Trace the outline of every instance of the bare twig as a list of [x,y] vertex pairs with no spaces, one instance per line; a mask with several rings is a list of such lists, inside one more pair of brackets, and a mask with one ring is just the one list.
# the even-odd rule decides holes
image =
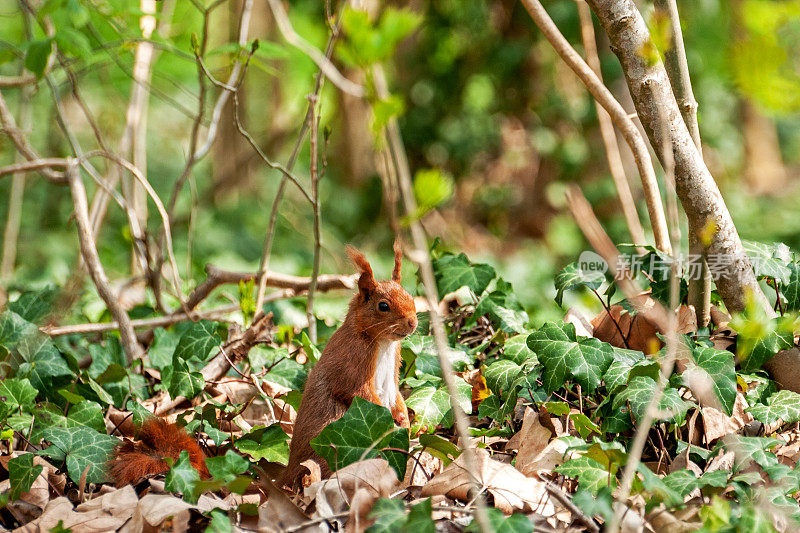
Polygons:
[[327,55],[322,53],[296,33],[292,26],[288,16],[279,0],[267,0],[277,24],[279,30],[286,41],[300,50],[314,61],[323,73],[337,88],[346,93],[359,98],[364,96],[365,92],[363,87],[351,81],[342,75]]
[[580,510],[572,501],[572,499],[559,488],[550,482],[545,482],[545,488],[555,500],[565,508],[592,533],[599,533],[600,529],[595,521]]
[[671,250],[666,220],[656,177],[646,143],[628,114],[586,63],[563,36],[538,0],[521,0],[536,24],[559,55],[576,74],[594,97],[608,113],[632,150],[641,179],[656,246],[660,250],[671,255]]
[[[623,472],[622,484],[618,494],[618,501],[625,503],[628,497],[650,427],[658,412],[658,406],[674,366],[677,343],[676,329],[677,321],[675,313],[667,311],[658,301],[652,300],[654,305],[646,307],[641,306],[640,289],[625,269],[619,269],[619,253],[615,246],[603,229],[593,212],[591,206],[577,187],[573,186],[567,190],[568,204],[574,217],[587,239],[606,262],[612,274],[628,300],[647,318],[663,331],[667,332],[667,354],[660,362],[660,373],[656,388],[644,414],[638,424],[634,439],[629,449],[628,461]],[[671,281],[671,299],[677,299],[677,276],[673,275]],[[607,531],[616,531],[621,516],[616,513]],[[628,508],[626,504],[620,507],[622,512]]]
[[[3,133],[10,137],[18,152],[24,156],[28,161],[38,161],[42,159],[31,146],[26,138],[24,133],[18,128],[12,115],[1,92],[0,93],[0,124]],[[38,169],[43,176],[50,181],[57,184],[66,184],[66,179],[63,173],[54,170],[48,166]]]
[[[665,51],[665,64],[671,85],[684,122],[702,158],[702,148],[697,117],[698,104],[694,96],[687,61],[676,0],[655,0],[655,7],[668,16],[671,30],[669,49]],[[691,219],[688,236],[690,256],[700,257],[700,272],[688,279],[688,302],[695,307],[698,327],[706,327],[710,320],[711,277],[705,255],[706,251],[699,234],[706,229],[702,227],[694,227],[694,223]]]
[[[458,396],[443,321],[439,311],[439,300],[425,231],[416,216],[418,209],[413,190],[411,172],[397,121],[393,117],[386,126],[386,134],[397,174],[402,198],[406,213],[410,220],[410,228],[414,248],[408,255],[419,267],[429,309],[431,327],[433,331],[436,349],[446,387],[450,396],[457,434],[467,459],[467,468],[471,482],[476,490],[475,511],[476,520],[481,530],[485,533],[493,531],[487,515],[485,503],[480,496],[482,487],[477,474],[477,467],[473,453],[474,445],[468,431],[469,423],[464,411],[456,400]],[[376,65],[373,70],[376,92],[380,98],[388,98],[389,91],[383,70],[380,65]]]
[[318,168],[319,113],[317,109],[318,97],[315,93],[308,96],[309,107],[312,111],[310,133],[310,174],[312,194],[313,227],[314,243],[312,273],[308,291],[306,312],[308,323],[309,337],[312,343],[316,344],[317,338],[316,320],[314,316],[314,299],[319,269],[321,245],[320,230],[321,221],[319,191],[318,191],[320,176]]
[[88,205],[85,189],[79,173],[77,161],[67,167],[66,172],[74,204],[75,216],[82,255],[99,294],[105,303],[111,314],[119,325],[121,342],[129,362],[142,356],[142,351],[137,341],[129,317],[116,298],[110,285],[99,259],[95,246],[88,215]]
[[[134,329],[164,327],[188,320],[207,319],[219,319],[225,315],[238,311],[240,307],[237,303],[217,308],[195,312],[190,315],[184,312],[175,313],[167,316],[143,319],[137,319],[131,320],[131,324]],[[39,330],[52,337],[75,334],[92,334],[118,330],[120,325],[115,321],[104,323],[89,323],[61,326],[43,326]]]
[[[63,158],[45,158],[20,162],[0,167],[0,178],[10,174],[23,173],[34,171],[38,171],[44,168],[63,168],[67,166],[68,160]],[[66,181],[59,184],[67,185]]]
[[[613,125],[608,113],[597,100],[594,100],[597,114],[599,127],[605,150],[610,171],[612,175],[626,222],[633,243],[639,245],[646,244],[646,240],[622,161]],[[587,62],[601,83],[603,82],[594,29],[590,10],[584,0],[576,0],[579,15],[583,47]]]
[[[284,172],[272,203],[259,269],[258,285],[256,293],[256,317],[262,312],[262,307],[267,285],[267,276],[277,220],[278,209],[283,198],[289,176]],[[297,140],[286,165],[286,170],[292,172],[306,135],[310,128],[313,109],[309,103],[303,123],[299,132]],[[325,57],[329,60],[332,55],[334,46],[339,34],[340,26],[339,18],[336,25],[332,27],[326,48]],[[325,78],[324,71],[320,70],[317,74],[313,94],[318,97],[323,86]],[[235,108],[235,117],[238,116],[238,104]],[[346,5],[343,1],[342,6]]]
[[102,150],[96,150],[86,154],[80,159],[84,160],[93,157],[99,156],[107,159],[118,165],[122,166],[131,173],[140,184],[153,201],[162,220],[163,232],[167,253],[169,260],[172,273],[172,281],[176,298],[183,303],[184,301],[181,285],[181,282],[176,259],[173,251],[170,219],[166,209],[155,191],[152,187],[147,179],[137,167],[122,157],[114,153]]
[[[0,259],[0,280],[5,281],[9,279],[13,273],[15,266],[17,254],[17,246],[22,215],[22,208],[25,184],[24,169],[20,169],[20,165],[31,165],[27,162],[9,166],[16,167],[12,172],[12,182],[8,202],[8,214],[4,231],[4,237],[2,251],[2,259]],[[24,87],[21,92],[19,108],[20,126],[23,131],[27,131],[31,127],[32,109],[30,101],[32,91],[30,87]],[[5,298],[5,291],[0,287],[0,306]],[[4,170],[9,167],[0,168],[0,177],[4,175]],[[22,158],[21,154],[17,154],[18,161]],[[30,27],[26,23],[26,28]]]

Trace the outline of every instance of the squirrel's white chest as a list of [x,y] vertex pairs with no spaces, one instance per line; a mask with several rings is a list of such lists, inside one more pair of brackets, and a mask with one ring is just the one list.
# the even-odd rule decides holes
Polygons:
[[392,409],[396,402],[397,389],[395,383],[395,360],[398,341],[391,342],[381,343],[378,347],[378,353],[374,376],[374,381],[376,392],[383,406]]

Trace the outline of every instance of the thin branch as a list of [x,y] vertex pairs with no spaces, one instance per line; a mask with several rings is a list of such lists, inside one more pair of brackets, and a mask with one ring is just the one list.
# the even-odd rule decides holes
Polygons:
[[[25,173],[33,171],[38,171],[44,168],[64,168],[68,165],[68,160],[64,158],[44,158],[11,164],[0,168],[0,177],[17,173]],[[59,184],[67,185],[65,180],[64,182]]]
[[[628,179],[623,165],[612,121],[608,113],[596,99],[594,101],[597,114],[599,127],[606,154],[607,160],[633,244],[644,245],[647,241],[638,215]],[[584,0],[576,0],[579,15],[583,47],[587,62],[601,83],[603,82],[594,29],[590,10]]]
[[669,241],[668,229],[657,181],[647,145],[638,129],[624,109],[581,57],[563,36],[538,0],[521,0],[536,24],[559,55],[576,74],[594,97],[608,113],[632,150],[641,179],[656,245],[658,249],[668,254],[672,253]]
[[573,502],[571,498],[555,485],[549,482],[545,482],[545,488],[555,500],[569,511],[580,522],[592,533],[600,533],[600,529],[595,521],[580,510]]
[[159,197],[146,178],[137,167],[122,157],[111,152],[100,150],[95,150],[84,155],[82,159],[86,159],[97,156],[103,157],[125,168],[134,176],[150,197],[155,205],[162,220],[163,232],[167,252],[173,277],[172,283],[176,293],[176,298],[183,304],[184,302],[177,262],[173,251],[170,220],[167,212]]
[[[131,325],[134,329],[164,327],[188,320],[209,319],[219,319],[223,316],[240,310],[240,307],[237,303],[217,308],[191,313],[179,312],[168,316],[142,319],[131,320]],[[118,330],[120,325],[115,321],[104,323],[89,323],[61,326],[44,326],[39,328],[41,332],[52,337],[75,334],[92,334]]]
[[320,173],[318,167],[319,112],[317,108],[319,99],[316,94],[308,95],[309,107],[312,111],[310,133],[310,171],[313,219],[313,232],[314,240],[312,273],[308,291],[306,311],[308,322],[309,337],[312,343],[316,344],[317,338],[316,320],[314,314],[314,299],[319,271],[321,244],[320,230],[321,220],[319,190]]
[[[269,271],[260,276],[258,272],[237,272],[221,269],[209,263],[205,268],[207,275],[206,279],[196,287],[187,300],[186,306],[191,310],[207,297],[214,289],[224,284],[234,284],[259,278],[263,280],[266,286],[290,290],[297,294],[308,291],[311,283],[311,278],[296,276]],[[317,276],[316,290],[323,292],[342,289],[350,290],[356,287],[357,275],[340,275],[325,274]]]
[[[242,68],[241,54],[247,43],[249,28],[253,5],[253,0],[245,0],[241,16],[239,22],[239,34],[237,55],[226,85],[229,87],[233,86],[239,79]],[[224,107],[230,95],[230,89],[221,92],[213,110],[211,121],[208,130],[206,141],[197,151],[195,155],[195,159],[202,159],[207,153],[216,137],[218,126],[222,113]]]
[[[694,97],[676,1],[672,0],[656,0],[655,5],[657,10],[667,15],[670,23],[670,47],[665,52],[665,67],[684,122],[702,158],[702,148],[697,117],[698,104]],[[706,327],[710,321],[711,301],[711,277],[705,255],[706,250],[699,235],[705,228],[694,226],[694,222],[690,220],[688,240],[690,256],[699,257],[701,262],[698,276],[688,279],[688,302],[695,307],[698,327]]]
[[119,325],[121,342],[129,363],[142,356],[142,350],[138,343],[129,317],[116,298],[101,264],[95,245],[88,216],[88,205],[85,188],[78,169],[78,164],[77,161],[67,167],[66,174],[69,183],[74,205],[75,216],[82,255],[99,294],[105,303],[111,314]]
[[[267,275],[277,221],[278,210],[284,195],[289,175],[283,174],[271,206],[270,215],[259,268],[258,286],[256,294],[256,317],[262,312],[262,307],[267,285]],[[310,128],[313,110],[310,103],[296,141],[286,166],[287,171],[292,172],[307,133]],[[332,55],[335,43],[339,35],[341,19],[339,16],[336,26],[333,26],[326,46],[325,57],[329,60]],[[321,70],[317,73],[313,95],[319,96],[325,80],[325,73]],[[238,104],[234,111],[234,116],[238,118]],[[347,3],[342,2],[342,9]]]
[[[386,126],[385,130],[397,174],[404,207],[410,222],[410,227],[414,248],[408,255],[419,267],[430,315],[430,322],[434,335],[436,349],[446,387],[450,396],[457,434],[466,455],[468,473],[477,495],[475,501],[475,517],[481,531],[489,533],[493,530],[488,519],[485,502],[480,496],[482,488],[477,474],[477,466],[473,452],[474,445],[468,431],[469,421],[457,400],[457,393],[444,324],[439,311],[439,299],[425,231],[417,217],[418,208],[414,194],[410,168],[397,121],[393,117]],[[381,66],[377,64],[372,71],[378,97],[387,98],[389,93],[385,75]]]
[[[17,167],[12,172],[12,182],[8,202],[8,213],[3,235],[2,257],[0,261],[0,280],[7,281],[13,274],[17,257],[17,247],[22,215],[22,209],[26,179],[23,170],[19,168],[20,164],[10,166]],[[31,98],[33,92],[31,87],[24,87],[20,93],[20,100],[18,112],[20,119],[20,125],[23,131],[27,131],[31,126],[32,113]],[[30,26],[28,16],[24,13],[26,23],[25,25],[28,38],[30,35]],[[6,298],[5,291],[0,287],[0,306]],[[8,167],[0,168],[0,177],[4,176],[3,171]],[[16,157],[18,162],[23,157],[18,153]],[[24,165],[31,163],[20,163]],[[24,72],[24,68],[20,69]]]
[[365,97],[365,91],[363,87],[351,81],[341,74],[329,57],[310,44],[295,32],[280,0],[267,0],[277,24],[279,30],[286,41],[300,50],[315,62],[324,75],[340,90],[357,98]]
[[[0,124],[3,133],[10,137],[18,152],[29,161],[38,161],[42,159],[29,143],[24,134],[17,126],[13,116],[11,113],[1,92],[0,93]],[[52,170],[50,167],[42,167],[39,172],[47,179],[53,183],[60,184],[66,184],[66,179],[63,173]]]

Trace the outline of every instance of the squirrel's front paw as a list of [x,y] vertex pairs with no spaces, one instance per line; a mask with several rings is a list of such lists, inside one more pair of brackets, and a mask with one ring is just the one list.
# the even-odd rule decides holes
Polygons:
[[395,423],[404,428],[409,428],[410,426],[409,418],[407,412],[400,412],[394,415],[394,419]]

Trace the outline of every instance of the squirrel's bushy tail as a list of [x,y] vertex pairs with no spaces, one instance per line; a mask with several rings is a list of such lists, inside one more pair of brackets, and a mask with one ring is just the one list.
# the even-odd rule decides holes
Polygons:
[[181,428],[160,418],[149,418],[138,431],[138,441],[126,440],[115,449],[108,463],[108,473],[117,487],[133,483],[144,477],[165,473],[170,469],[165,457],[177,461],[182,451],[187,451],[192,465],[204,479],[210,477],[205,462],[205,455],[198,443]]

